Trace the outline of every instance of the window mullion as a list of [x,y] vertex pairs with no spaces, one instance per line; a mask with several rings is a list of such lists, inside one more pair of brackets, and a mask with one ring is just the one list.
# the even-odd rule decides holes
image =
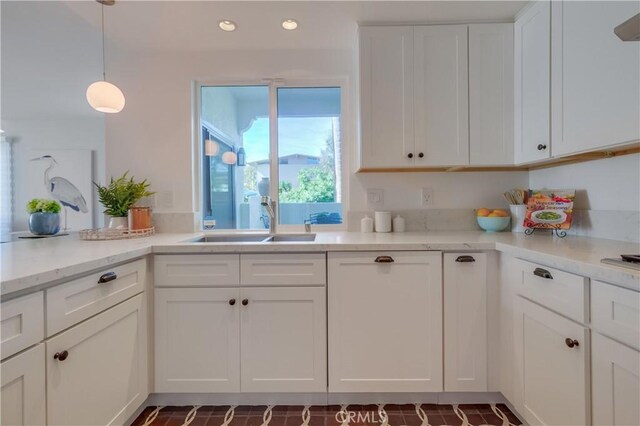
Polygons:
[[279,157],[278,148],[278,121],[277,98],[277,83],[272,80],[269,84],[269,121],[270,165],[269,171],[270,179],[270,184],[269,191],[271,199],[277,203],[276,216],[275,220],[279,222],[280,208],[278,200],[279,190],[279,178],[278,161]]

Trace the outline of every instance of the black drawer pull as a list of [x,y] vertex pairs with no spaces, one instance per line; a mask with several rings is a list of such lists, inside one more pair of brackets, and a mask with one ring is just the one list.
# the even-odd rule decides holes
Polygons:
[[553,278],[550,272],[542,268],[535,268],[535,271],[534,269],[533,274],[539,277],[547,279],[553,279]]
[[64,361],[67,359],[68,355],[68,351],[64,350],[65,351],[58,352],[54,354],[53,358],[56,360],[60,361]]
[[464,256],[459,256],[456,258],[456,262],[466,263],[471,262],[475,262],[475,258],[471,257],[473,256],[466,255],[462,255]]
[[378,256],[375,260],[376,263],[393,263],[394,261],[394,259],[390,256]]
[[114,272],[109,272],[100,276],[98,283],[106,283],[117,279],[117,274]]

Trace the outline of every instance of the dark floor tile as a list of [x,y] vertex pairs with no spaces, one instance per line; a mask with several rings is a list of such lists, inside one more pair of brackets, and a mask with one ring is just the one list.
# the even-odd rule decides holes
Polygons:
[[224,417],[229,409],[231,407],[227,405],[223,405],[225,406],[211,406],[212,408],[210,414],[211,416],[220,417]]
[[490,404],[475,404],[476,410],[477,408],[478,413],[482,414],[489,413],[493,413],[493,411]]
[[443,416],[439,414],[428,414],[428,421],[431,426],[439,426],[445,424],[445,422]]
[[470,425],[476,426],[483,425],[485,424],[485,420],[482,415],[478,414],[467,414],[467,418]]
[[[421,407],[423,411],[427,414],[436,414],[438,413],[442,414],[442,412],[440,408],[441,406],[437,404],[421,404]],[[415,412],[415,408],[413,411]]]
[[457,406],[459,407],[458,408],[462,410],[467,416],[471,414],[478,414],[477,406],[474,404],[461,404]]
[[195,417],[189,425],[190,426],[206,426],[209,419],[208,417]]
[[453,410],[453,406],[449,404],[442,404],[438,405],[438,407],[439,412],[443,415],[447,415],[454,414]]
[[169,417],[164,424],[164,426],[182,426],[184,423],[186,418],[186,414],[185,412],[185,416],[179,416]]
[[[422,425],[422,421],[415,412],[412,413],[408,412],[404,412],[403,414],[404,420],[404,424],[407,426],[420,426]],[[430,418],[429,414],[427,414],[427,417]]]
[[404,420],[404,416],[400,413],[387,413],[389,425],[394,426],[398,426],[403,425],[405,424]]
[[482,416],[484,419],[486,424],[489,425],[496,426],[500,426],[502,425],[502,421],[500,417],[499,417],[493,413],[483,413]]
[[442,415],[443,420],[443,424],[449,426],[460,426],[462,425],[462,421],[457,415],[453,414],[444,414],[446,415]]
[[[234,408],[234,416],[248,416],[256,413],[253,406],[243,405],[241,405]],[[263,407],[259,414],[262,415],[262,414],[266,408],[266,406],[260,406]]]
[[326,414],[335,415],[339,410],[340,412],[341,407],[337,405],[324,406],[320,406],[319,405],[315,406],[311,406],[309,411],[313,414],[311,415],[318,414]]

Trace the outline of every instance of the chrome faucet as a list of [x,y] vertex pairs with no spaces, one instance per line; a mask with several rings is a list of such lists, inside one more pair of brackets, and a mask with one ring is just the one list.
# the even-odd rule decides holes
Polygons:
[[261,200],[261,204],[264,208],[269,217],[269,230],[270,234],[275,234],[277,231],[277,225],[276,220],[277,222],[276,214],[275,209],[276,211],[276,205],[275,201],[271,200],[269,196],[262,196]]

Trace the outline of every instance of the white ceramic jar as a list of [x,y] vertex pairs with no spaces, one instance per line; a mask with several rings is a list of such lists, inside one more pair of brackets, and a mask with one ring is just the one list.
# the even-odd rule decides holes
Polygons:
[[367,215],[365,215],[365,217],[361,219],[361,232],[364,233],[372,233],[374,229],[374,222],[373,218],[372,218]]
[[391,213],[389,212],[382,212],[376,211],[374,215],[375,219],[375,232],[382,233],[386,233],[391,232],[392,228]]

